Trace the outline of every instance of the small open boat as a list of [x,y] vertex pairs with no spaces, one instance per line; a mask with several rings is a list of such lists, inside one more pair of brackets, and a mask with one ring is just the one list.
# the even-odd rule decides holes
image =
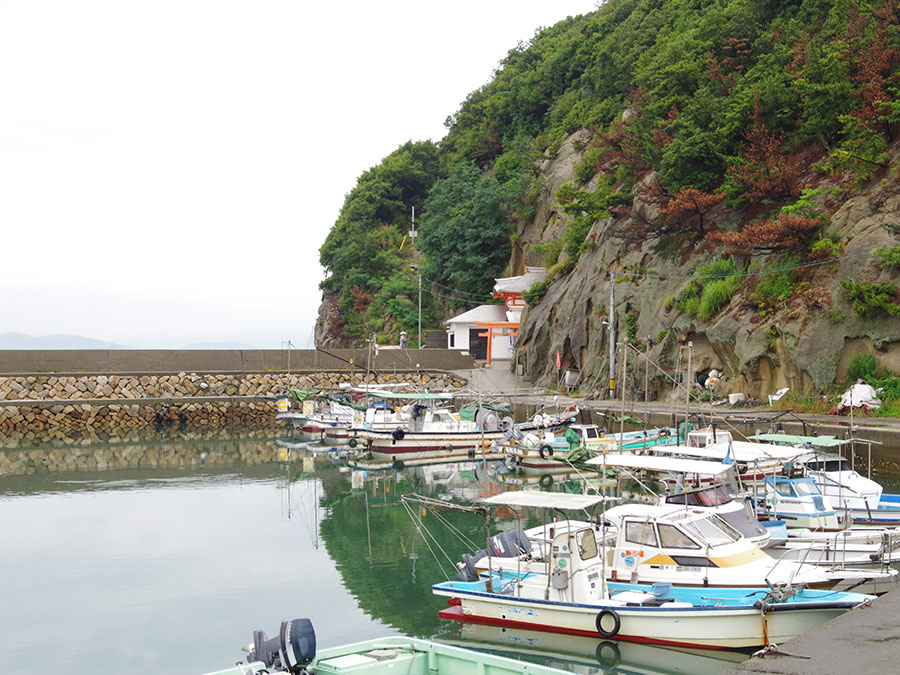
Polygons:
[[385,637],[317,651],[315,631],[309,618],[282,622],[279,634],[271,639],[262,631],[255,631],[246,662],[206,675],[251,675],[271,673],[287,673],[311,675],[338,675],[343,674],[370,675],[567,675],[567,671],[426,640],[401,636]]

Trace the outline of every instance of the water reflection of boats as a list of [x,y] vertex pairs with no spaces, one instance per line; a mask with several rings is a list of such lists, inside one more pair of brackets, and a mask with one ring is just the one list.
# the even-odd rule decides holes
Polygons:
[[568,484],[572,484],[574,489],[579,492],[583,491],[590,494],[599,493],[606,489],[611,491],[615,489],[617,484],[615,479],[604,479],[595,473],[587,474],[577,471],[571,471],[562,473],[547,473],[540,475],[532,475],[515,472],[504,473],[499,478],[500,482],[511,487],[521,489],[528,489],[537,486],[544,489],[565,490]]
[[470,449],[462,451],[448,453],[440,457],[427,457],[407,459],[382,460],[362,458],[351,458],[348,463],[352,468],[373,471],[392,469],[399,470],[409,467],[444,466],[456,463],[470,464],[474,462],[480,463],[485,462],[498,468],[502,467],[506,470],[503,459],[497,454],[483,455]]
[[297,440],[293,437],[287,438],[277,438],[275,443],[278,450],[277,457],[278,461],[283,462],[306,457],[327,457],[333,462],[343,462],[353,453],[345,447],[324,444],[317,441]]
[[535,661],[561,669],[579,673],[646,673],[656,675],[678,674],[701,675],[718,675],[732,668],[749,657],[749,652],[737,651],[717,651],[667,648],[643,644],[599,638],[593,638],[472,624],[462,624],[459,631],[437,636],[437,641],[504,656]]

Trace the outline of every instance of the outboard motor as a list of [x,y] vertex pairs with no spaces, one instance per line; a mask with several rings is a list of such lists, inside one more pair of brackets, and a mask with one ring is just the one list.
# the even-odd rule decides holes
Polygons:
[[522,529],[499,533],[491,537],[491,551],[493,556],[506,558],[513,557],[529,552],[532,547],[531,542]]
[[462,581],[467,582],[473,582],[478,580],[479,576],[476,563],[487,555],[487,549],[481,549],[471,554],[462,554],[462,562],[457,564],[457,578]]
[[261,660],[268,667],[279,667],[295,674],[305,673],[305,667],[311,663],[316,653],[316,641],[315,632],[311,621],[305,618],[282,622],[279,635],[270,639],[264,631],[253,631],[253,647],[247,659],[248,663]]

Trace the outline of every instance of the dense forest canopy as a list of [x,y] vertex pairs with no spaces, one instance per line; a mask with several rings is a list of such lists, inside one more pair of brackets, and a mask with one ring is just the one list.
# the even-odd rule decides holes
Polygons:
[[[322,286],[331,305],[328,330],[333,339],[351,342],[373,331],[387,339],[416,325],[415,276],[421,272],[427,291],[423,300],[426,326],[454,309],[485,301],[508,261],[514,224],[532,220],[542,181],[535,162],[554,153],[565,136],[579,130],[590,130],[583,157],[572,180],[554,196],[571,221],[562,239],[544,250],[552,278],[570,270],[584,249],[591,224],[606,216],[619,218],[608,234],[630,242],[674,238],[690,246],[708,246],[712,256],[726,255],[740,267],[764,256],[791,254],[799,259],[835,251],[827,232],[829,207],[845,192],[888,169],[885,150],[900,130],[897,65],[900,60],[900,2],[895,0],[609,0],[594,12],[562,21],[509,51],[490,82],[472,93],[447,123],[448,133],[440,143],[407,143],[360,177],[320,252],[328,276]],[[809,175],[836,175],[840,179],[827,195],[807,187]],[[744,213],[737,226],[719,227],[714,214],[724,207]],[[415,248],[405,238],[413,205],[420,216],[421,235]],[[897,307],[897,288],[887,290],[886,307]],[[653,205],[652,218],[637,206]]]

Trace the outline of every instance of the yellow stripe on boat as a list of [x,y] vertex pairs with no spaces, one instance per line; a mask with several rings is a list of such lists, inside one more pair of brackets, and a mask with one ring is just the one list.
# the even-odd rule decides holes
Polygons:
[[729,556],[719,557],[715,557],[709,558],[713,563],[719,567],[739,567],[768,557],[766,553],[757,548],[751,548],[741,552]]

